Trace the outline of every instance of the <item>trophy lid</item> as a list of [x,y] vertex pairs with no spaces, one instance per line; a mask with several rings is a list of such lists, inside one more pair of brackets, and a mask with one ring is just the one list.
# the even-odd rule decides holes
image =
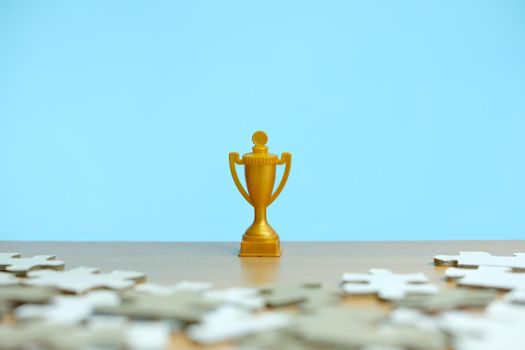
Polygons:
[[252,140],[254,144],[252,148],[253,152],[244,154],[242,158],[244,164],[262,165],[273,164],[278,164],[278,156],[274,154],[268,153],[268,148],[266,144],[268,140],[268,137],[265,132],[261,131],[256,131],[252,136]]

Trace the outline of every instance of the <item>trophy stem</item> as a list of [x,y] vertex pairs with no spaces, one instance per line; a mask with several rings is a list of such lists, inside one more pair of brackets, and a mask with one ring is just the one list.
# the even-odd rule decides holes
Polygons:
[[251,226],[246,230],[241,243],[241,247],[240,256],[269,256],[277,257],[281,255],[280,242],[277,234],[267,221],[266,214],[266,206],[262,206],[254,205],[254,220]]
[[268,225],[266,215],[266,207],[264,206],[258,206],[254,207],[254,219],[253,224],[260,223],[264,223]]

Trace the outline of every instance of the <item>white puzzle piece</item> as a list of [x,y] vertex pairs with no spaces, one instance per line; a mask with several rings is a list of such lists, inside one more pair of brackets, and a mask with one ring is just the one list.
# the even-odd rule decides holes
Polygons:
[[402,309],[397,309],[390,314],[389,319],[394,324],[422,329],[434,329],[444,331],[451,336],[452,345],[454,350],[518,350],[523,349],[524,341],[525,307],[517,307],[506,302],[495,301],[482,313],[474,313],[462,311],[449,311],[437,316],[430,316],[416,310]]
[[90,329],[120,329],[124,330],[126,349],[131,350],[165,350],[169,349],[171,338],[171,334],[173,330],[171,323],[163,321],[130,321],[124,317],[114,316],[96,316],[89,319],[87,326]]
[[515,305],[508,302],[504,300],[496,300],[487,307],[485,314],[489,317],[494,320],[499,320],[505,322],[518,322],[525,326],[525,306],[521,305]]
[[51,255],[39,255],[28,258],[22,258],[20,253],[0,253],[0,271],[5,271],[17,274],[18,275],[25,275],[29,271],[41,268],[59,270],[63,269],[65,265],[64,261],[55,260],[55,256]]
[[110,291],[101,290],[89,292],[85,295],[77,296],[57,296],[53,298],[49,304],[38,305],[30,304],[22,305],[15,310],[17,319],[22,320],[38,320],[55,324],[77,324],[84,321],[93,314],[95,307],[100,306],[117,306],[120,302],[120,297],[116,292]]
[[13,285],[19,284],[20,282],[19,278],[18,278],[13,274],[12,273],[0,272],[0,286],[4,286]]
[[429,313],[433,313],[448,310],[463,308],[484,308],[498,296],[495,290],[476,290],[461,288],[456,288],[452,289],[448,289],[436,294],[428,295],[411,295],[399,300],[395,300],[395,307],[419,309]]
[[500,267],[507,267],[517,269],[525,269],[525,253],[516,253],[512,256],[494,256],[486,252],[468,251],[462,251],[457,255],[437,255],[433,258],[436,265],[467,267],[489,266]]
[[395,274],[388,270],[384,269],[371,269],[368,274],[345,273],[342,278],[342,290],[348,294],[377,294],[379,298],[387,300],[393,300],[400,299],[409,294],[434,294],[438,292],[438,287],[431,284],[427,284],[428,279],[423,273],[409,274]]
[[265,305],[265,300],[259,294],[259,288],[226,288],[228,289],[216,290],[212,290],[208,291],[203,294],[204,299],[212,301],[220,302],[237,306],[251,310],[263,308]]
[[125,316],[137,319],[162,319],[171,320],[182,323],[193,323],[200,322],[203,315],[209,311],[218,307],[217,303],[204,300],[201,293],[182,291],[176,292],[166,295],[154,295],[136,292],[134,289],[121,294],[121,304],[115,307],[97,307],[96,312],[99,314]]
[[[445,350],[445,336],[439,331],[410,327],[400,326],[388,323],[383,312],[378,309],[370,308],[347,308],[339,306],[335,307],[323,308],[308,313],[298,314],[294,323],[288,331],[308,345],[315,344],[321,349],[361,349],[371,345],[398,347],[408,350]],[[307,346],[299,348],[311,348]]]
[[477,269],[448,268],[445,273],[445,276],[449,279],[457,279],[457,283],[463,286],[480,287],[502,289],[509,290],[525,288],[525,273],[512,272],[512,268],[481,266]]
[[504,302],[496,301],[489,306],[484,314],[478,314],[463,312],[449,312],[440,317],[440,327],[448,333],[452,335],[452,342],[454,350],[497,350],[501,349],[510,350],[523,350],[525,342],[525,308],[509,304]]
[[521,304],[525,305],[525,289],[519,289],[511,292],[506,295],[504,299],[505,301],[516,304]]
[[4,286],[0,287],[0,324],[3,315],[12,311],[16,307],[22,304],[41,304],[49,302],[53,297],[57,295],[59,291],[54,288],[46,287],[31,287],[19,285],[12,285],[10,286]]
[[64,291],[79,294],[85,293],[90,290],[102,288],[120,290],[132,287],[136,282],[144,279],[145,275],[141,272],[127,271],[113,271],[109,273],[99,273],[98,269],[91,267],[80,267],[73,269],[64,271],[42,270],[28,272],[28,278],[23,281],[23,284],[43,286],[52,286]]
[[171,338],[171,330],[168,322],[147,322],[143,321],[141,322],[137,321],[129,324],[126,330],[127,339],[127,343],[130,350],[165,350],[169,349]]
[[389,322],[395,325],[410,327],[414,327],[419,329],[435,331],[439,331],[438,322],[438,318],[426,314],[418,310],[405,308],[399,308],[394,310],[390,313],[388,318]]
[[211,288],[212,284],[207,282],[202,282],[182,281],[176,284],[168,286],[155,283],[144,283],[136,286],[135,290],[139,292],[154,295],[169,295],[174,293],[183,291],[188,292],[202,292],[207,290]]
[[289,325],[290,321],[290,315],[282,313],[271,312],[254,315],[245,310],[230,306],[224,306],[216,310],[205,315],[203,319],[202,323],[190,326],[187,333],[191,340],[204,344],[209,344],[237,338],[256,333],[264,332],[281,328]]
[[120,329],[89,329],[85,327],[78,326],[56,325],[36,323],[16,324],[0,324],[0,349],[5,350],[68,350],[123,349],[125,348],[124,335]]

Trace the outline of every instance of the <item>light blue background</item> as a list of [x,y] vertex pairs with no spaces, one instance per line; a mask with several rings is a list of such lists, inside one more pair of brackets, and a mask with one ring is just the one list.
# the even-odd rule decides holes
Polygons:
[[0,239],[65,240],[238,240],[252,218],[251,209],[234,187],[227,164],[228,151],[250,152],[252,131],[267,130],[272,152],[290,151],[294,158],[289,184],[269,211],[269,220],[284,240],[523,239],[525,231],[525,1],[279,1],[0,1]]

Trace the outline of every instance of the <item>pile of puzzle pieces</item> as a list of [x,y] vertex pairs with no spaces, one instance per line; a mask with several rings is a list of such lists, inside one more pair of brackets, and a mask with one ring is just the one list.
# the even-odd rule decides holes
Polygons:
[[[65,268],[65,263],[50,255],[23,257],[17,253],[0,253],[0,350],[41,349],[45,350],[108,349],[152,350],[173,349],[173,337],[181,337],[203,348],[219,344],[231,349],[309,349],[388,350],[521,350],[525,348],[525,254],[520,253],[507,257],[500,257],[481,252],[461,252],[456,256],[434,256],[435,265],[448,266],[443,275],[455,287],[442,290],[428,282],[428,278],[422,273],[398,274],[385,269],[374,268],[365,273],[346,273],[331,287],[312,282],[295,285],[277,284],[248,288],[215,289],[210,283],[183,281],[169,286],[146,282],[146,276],[141,272],[117,270],[103,273],[92,267]],[[347,305],[346,301],[364,294],[376,296],[382,307],[362,308]]]

